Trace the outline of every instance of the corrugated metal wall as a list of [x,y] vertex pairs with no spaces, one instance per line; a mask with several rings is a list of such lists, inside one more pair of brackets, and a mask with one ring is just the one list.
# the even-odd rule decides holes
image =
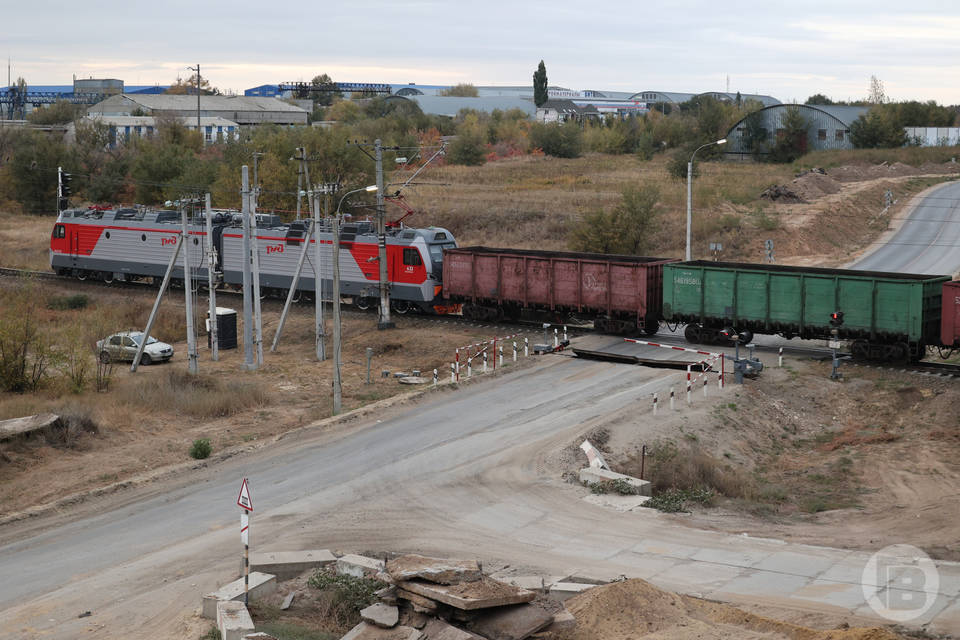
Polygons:
[[[848,125],[824,111],[803,105],[778,105],[757,112],[767,133],[766,144],[768,149],[776,144],[778,130],[784,129],[783,121],[791,108],[799,109],[808,124],[808,150],[852,149]],[[729,158],[746,159],[753,156],[753,150],[744,144],[744,137],[747,127],[745,119],[737,123],[728,133],[724,153]]]

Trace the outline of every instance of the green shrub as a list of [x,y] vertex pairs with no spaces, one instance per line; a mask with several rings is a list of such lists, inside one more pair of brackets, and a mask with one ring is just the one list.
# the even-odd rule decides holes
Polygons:
[[322,607],[318,605],[318,610],[322,608],[325,613],[325,618],[337,628],[348,629],[359,622],[359,611],[377,600],[376,591],[384,587],[384,583],[374,579],[333,573],[321,569],[308,580],[308,586],[321,591],[318,602],[323,601]]
[[564,158],[575,158],[580,156],[582,151],[582,133],[578,123],[546,124],[537,123],[531,129],[530,135],[532,146],[540,149],[547,155]]
[[189,453],[192,458],[197,459],[205,459],[209,457],[212,451],[212,446],[209,440],[210,439],[203,438],[194,440]]
[[89,302],[88,296],[84,294],[77,294],[69,296],[56,296],[49,299],[47,305],[48,308],[54,310],[69,310],[82,309],[87,307]]
[[706,506],[711,504],[716,495],[712,489],[705,487],[691,489],[680,489],[672,488],[659,493],[644,503],[645,507],[657,509],[668,513],[687,512],[689,504],[693,503]]

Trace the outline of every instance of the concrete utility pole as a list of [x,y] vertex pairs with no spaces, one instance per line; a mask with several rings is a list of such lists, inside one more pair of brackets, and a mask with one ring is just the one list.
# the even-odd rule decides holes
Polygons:
[[319,234],[320,230],[321,213],[319,203],[319,194],[315,188],[311,188],[311,207],[314,217],[315,240],[314,261],[315,291],[314,295],[315,303],[315,338],[316,356],[319,361],[326,361],[325,336],[325,330],[323,314],[323,284],[321,264],[321,239]]
[[298,160],[297,187],[296,218],[296,220],[300,220],[301,216],[301,200],[302,186],[303,170],[305,162],[305,149],[299,146],[296,150],[297,154],[294,158]]
[[[188,372],[195,375],[198,371],[198,358],[194,324],[193,301],[193,285],[189,257],[190,246],[189,237],[187,212],[182,199],[180,204],[183,242],[187,245],[183,251],[183,278],[185,295],[188,362]],[[145,335],[142,342],[146,342],[149,335]]]
[[201,103],[200,99],[201,91],[201,81],[200,64],[198,63],[196,67],[187,67],[188,70],[195,71],[197,80],[196,84],[197,100],[197,131],[201,136],[201,140],[205,145],[205,137],[201,127]]
[[340,268],[339,264],[340,242],[340,214],[339,208],[333,222],[332,256],[333,268],[333,360],[333,414],[337,415],[341,412],[342,398],[341,365],[341,345],[342,339],[340,297]]
[[257,215],[254,210],[255,196],[256,187],[249,196],[251,202],[250,222],[252,253],[252,283],[254,295],[253,299],[254,313],[254,338],[256,359],[258,367],[263,364],[262,327],[259,249],[257,222]]
[[380,139],[375,139],[376,182],[377,192],[376,198],[377,214],[378,247],[380,302],[380,307],[378,325],[378,329],[386,329],[395,327],[390,318],[390,306],[388,272],[384,199],[384,184],[382,150],[382,144]]
[[209,330],[211,357],[214,362],[219,360],[218,328],[218,321],[215,290],[216,284],[215,272],[216,266],[216,256],[213,244],[211,195],[208,191],[205,196],[206,241],[209,308]]
[[264,154],[260,152],[255,152],[252,154],[253,158],[253,199],[251,208],[254,214],[256,214],[258,210],[260,187],[258,176],[258,168],[259,160]]
[[287,315],[292,302],[298,288],[301,275],[310,244],[312,235],[315,242],[320,242],[316,234],[316,228],[312,224],[312,220],[309,220],[311,226],[305,235],[302,246],[296,269],[281,315],[271,348],[271,352],[275,352],[284,328]]
[[242,204],[243,240],[243,315],[244,366],[247,370],[255,370],[257,366],[254,359],[253,326],[253,316],[251,270],[252,257],[251,252],[250,200],[249,181],[249,168],[243,164],[242,169]]
[[[172,273],[178,257],[185,243],[185,239],[181,233],[175,250],[171,256],[166,269],[165,274],[160,287],[143,333],[147,337],[149,337],[162,299],[171,279]],[[138,346],[137,352],[131,366],[131,372],[136,372],[146,344],[146,338]]]
[[694,157],[700,150],[713,145],[721,145],[726,143],[726,139],[721,139],[714,142],[707,143],[694,150],[687,165],[687,208],[686,231],[685,261],[691,261],[691,236],[692,214],[692,178]]

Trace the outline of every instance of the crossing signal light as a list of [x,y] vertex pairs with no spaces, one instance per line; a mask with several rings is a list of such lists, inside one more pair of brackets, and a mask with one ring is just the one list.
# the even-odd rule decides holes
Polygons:
[[837,311],[832,313],[831,314],[830,325],[834,327],[838,327],[842,326],[843,322],[844,313],[841,311]]
[[69,173],[61,172],[61,196],[65,198],[69,197],[71,194],[71,189],[72,175]]

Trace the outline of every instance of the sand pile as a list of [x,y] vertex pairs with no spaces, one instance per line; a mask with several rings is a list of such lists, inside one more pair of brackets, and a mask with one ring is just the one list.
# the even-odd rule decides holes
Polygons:
[[681,640],[695,639],[746,640],[897,640],[898,636],[882,628],[853,628],[822,631],[782,622],[747,612],[732,606],[666,592],[642,580],[633,579],[597,587],[576,596],[565,603],[566,607],[576,618],[576,626],[569,638],[573,640],[636,640],[640,639]]

